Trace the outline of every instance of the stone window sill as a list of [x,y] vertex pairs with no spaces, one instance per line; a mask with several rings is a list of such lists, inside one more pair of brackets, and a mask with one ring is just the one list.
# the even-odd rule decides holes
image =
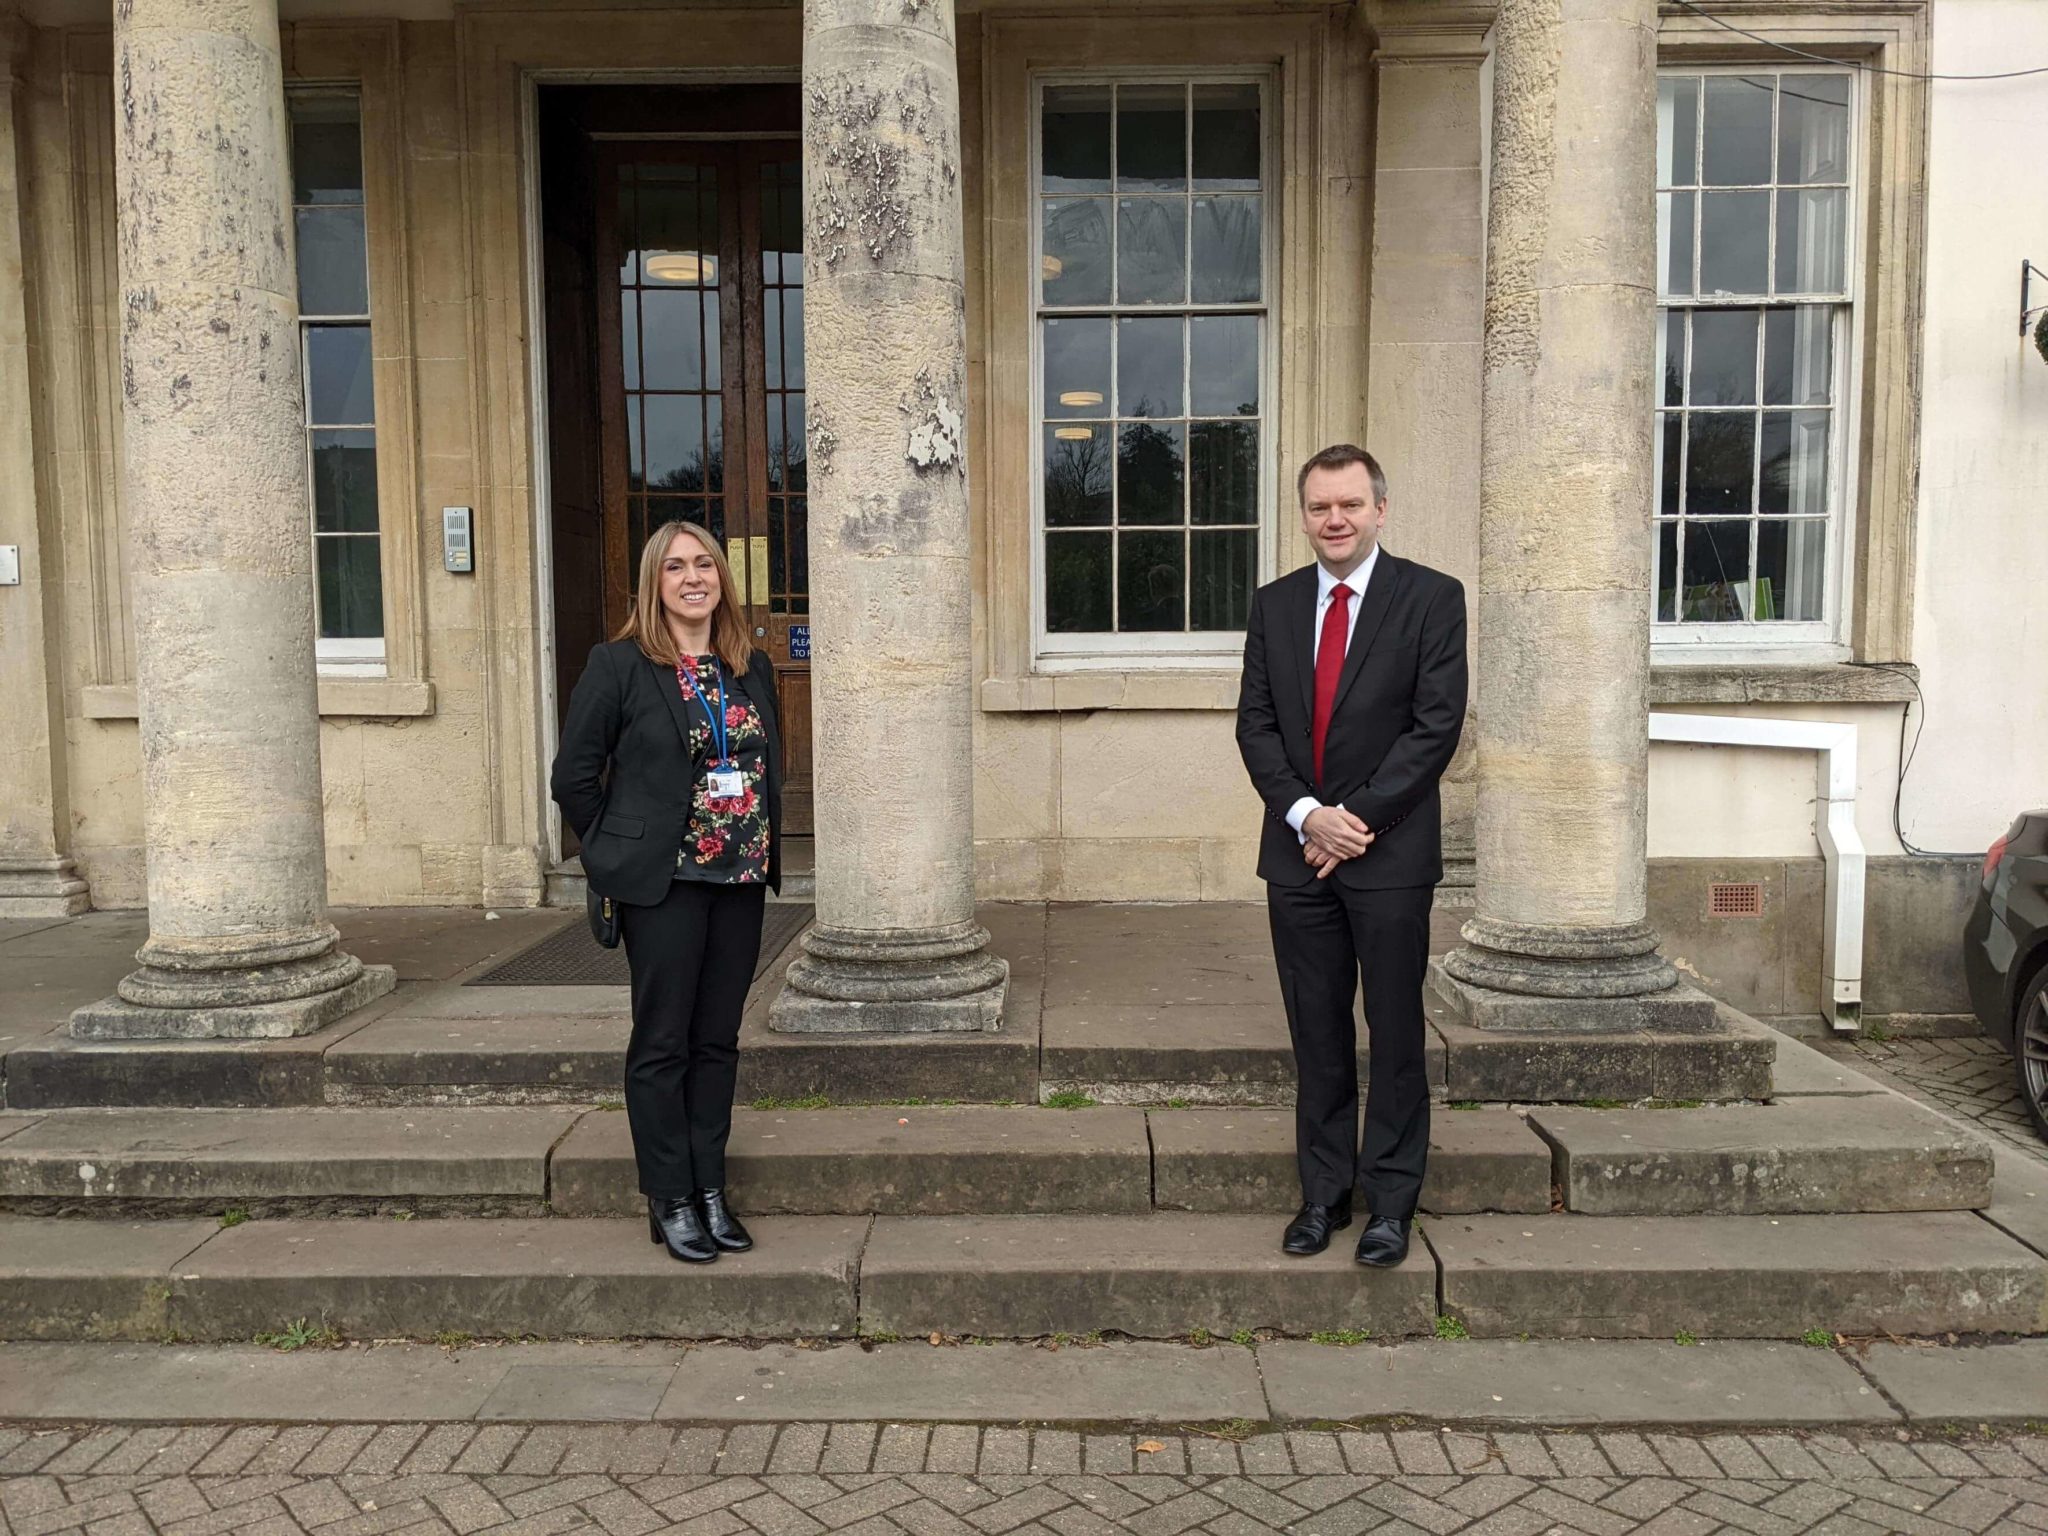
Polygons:
[[1652,706],[1725,704],[1906,704],[1914,699],[1917,668],[1901,663],[1894,669],[1835,663],[1809,664],[1652,664],[1650,694]]
[[1236,668],[1194,670],[1098,670],[1051,674],[1006,675],[983,679],[979,692],[981,710],[992,713],[1012,713],[1117,710],[1235,711],[1241,674]]
[[[401,678],[324,676],[318,680],[318,711],[325,718],[425,717],[435,712],[434,688],[430,682]],[[102,720],[137,719],[138,707],[135,684],[90,685],[82,690],[84,718]]]

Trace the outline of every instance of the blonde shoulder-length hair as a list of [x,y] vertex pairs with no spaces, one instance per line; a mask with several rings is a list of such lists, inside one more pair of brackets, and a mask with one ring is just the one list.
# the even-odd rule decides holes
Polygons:
[[629,614],[612,639],[635,641],[644,654],[661,665],[673,668],[680,660],[679,648],[661,607],[661,566],[674,539],[681,534],[691,537],[713,558],[720,584],[720,599],[711,623],[711,648],[734,676],[745,676],[750,668],[755,650],[741,607],[741,596],[722,548],[707,528],[692,522],[677,519],[661,525],[647,540],[640,559],[637,586]]

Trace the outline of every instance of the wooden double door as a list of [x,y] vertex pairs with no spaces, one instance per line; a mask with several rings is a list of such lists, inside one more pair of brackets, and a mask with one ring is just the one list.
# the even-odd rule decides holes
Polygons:
[[812,829],[801,162],[796,137],[768,133],[737,139],[596,135],[587,140],[588,205],[592,216],[588,267],[594,352],[597,547],[592,550],[604,628],[612,631],[630,609],[642,548],[652,531],[674,518],[700,523],[722,542],[744,599],[748,627],[776,664],[783,717],[786,832],[803,836]]

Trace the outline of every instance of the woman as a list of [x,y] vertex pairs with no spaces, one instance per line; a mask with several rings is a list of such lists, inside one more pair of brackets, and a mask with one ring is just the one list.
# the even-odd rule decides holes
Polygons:
[[723,1193],[742,1011],[760,950],[766,889],[779,888],[780,740],[773,663],[752,645],[733,578],[716,540],[697,524],[676,521],[659,528],[643,548],[633,611],[612,641],[594,648],[572,694],[551,779],[552,796],[581,840],[584,869],[593,889],[617,903],[631,978],[632,1031],[626,1058],[626,1105],[652,1238],[678,1260],[703,1263],[753,1245]]

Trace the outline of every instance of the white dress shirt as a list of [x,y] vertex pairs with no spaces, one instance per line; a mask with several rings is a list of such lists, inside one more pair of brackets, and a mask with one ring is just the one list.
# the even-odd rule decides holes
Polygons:
[[[1318,598],[1315,608],[1312,635],[1312,660],[1319,656],[1324,624],[1335,587],[1341,582],[1353,594],[1347,612],[1346,653],[1356,626],[1362,596],[1371,578],[1379,553],[1376,543],[1370,554],[1348,577],[1339,578],[1319,562],[1317,566]],[[1322,805],[1314,796],[1303,796],[1288,810],[1285,819],[1301,841],[1306,842],[1303,826],[1307,816]]]

